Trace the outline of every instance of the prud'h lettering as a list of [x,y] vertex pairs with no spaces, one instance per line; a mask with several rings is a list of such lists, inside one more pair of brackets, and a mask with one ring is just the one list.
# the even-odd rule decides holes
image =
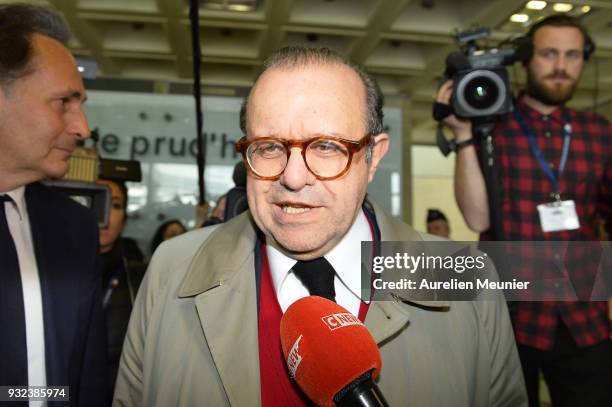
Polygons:
[[[125,137],[121,137],[113,133],[108,133],[101,137],[100,142],[101,151],[108,154],[115,154],[121,150],[122,145],[129,144],[129,159],[134,160],[142,157],[151,155],[156,156],[162,156],[166,155],[174,157],[196,157],[197,153],[197,140],[193,138],[182,137],[160,136],[152,137],[144,135],[133,135],[129,138]],[[238,154],[235,150],[235,140],[225,133],[221,133],[219,138],[216,132],[203,134],[207,141],[208,154],[216,155],[222,159],[229,158],[233,160],[238,159]]]

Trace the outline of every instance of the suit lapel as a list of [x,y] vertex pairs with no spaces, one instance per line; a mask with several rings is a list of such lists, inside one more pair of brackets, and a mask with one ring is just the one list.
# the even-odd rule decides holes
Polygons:
[[255,232],[246,213],[219,227],[207,240],[193,259],[179,292],[179,296],[184,297],[195,296],[195,302],[198,315],[207,343],[231,405],[252,405],[260,403],[260,382],[256,293],[254,262]]
[[26,186],[26,201],[41,288],[45,338],[45,350],[47,381],[49,385],[55,384],[68,383],[68,364],[71,359],[72,340],[75,336],[76,322],[78,310],[78,299],[74,294],[77,290],[77,280],[70,274],[74,272],[67,260],[79,256],[71,250],[72,243],[69,235],[65,233],[65,226],[62,218],[57,215],[65,212],[56,206],[56,202],[41,185],[34,184]]

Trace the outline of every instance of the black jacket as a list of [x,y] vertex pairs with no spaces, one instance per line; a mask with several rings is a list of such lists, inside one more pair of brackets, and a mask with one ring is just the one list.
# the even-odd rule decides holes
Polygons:
[[144,257],[132,239],[120,238],[109,252],[101,255],[103,298],[107,330],[107,346],[108,380],[109,395],[112,400],[112,396],[124,339],[132,309],[132,305],[145,272],[146,268]]

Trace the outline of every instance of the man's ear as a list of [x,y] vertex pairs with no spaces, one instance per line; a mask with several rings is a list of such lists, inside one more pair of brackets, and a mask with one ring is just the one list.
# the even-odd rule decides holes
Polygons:
[[368,174],[368,183],[370,183],[374,178],[378,165],[382,159],[386,154],[388,150],[389,144],[389,138],[388,134],[384,133],[380,133],[374,137],[374,145],[372,151],[371,161],[369,165]]

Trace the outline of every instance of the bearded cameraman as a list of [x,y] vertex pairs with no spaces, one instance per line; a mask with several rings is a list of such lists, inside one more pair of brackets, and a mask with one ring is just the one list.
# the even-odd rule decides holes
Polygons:
[[[596,217],[604,219],[608,233],[612,230],[612,128],[606,119],[591,112],[580,112],[564,106],[573,96],[586,61],[594,50],[594,44],[577,19],[566,15],[552,15],[533,25],[527,35],[533,43],[533,55],[524,64],[528,84],[514,104],[514,111],[497,120],[493,135],[501,198],[500,218],[503,239],[510,241],[598,241]],[[538,392],[539,372],[543,373],[550,391],[553,406],[612,406],[612,346],[610,330],[612,303],[604,301],[564,301],[518,302],[513,304],[511,315],[528,392],[530,406],[539,406]],[[450,115],[443,122],[454,132],[456,159],[454,186],[457,203],[469,227],[486,240],[490,225],[490,211],[486,185],[478,159],[478,148],[472,136],[472,122]],[[447,81],[439,90],[435,101],[449,105],[453,82]],[[568,270],[569,274],[586,273],[580,267]]]

